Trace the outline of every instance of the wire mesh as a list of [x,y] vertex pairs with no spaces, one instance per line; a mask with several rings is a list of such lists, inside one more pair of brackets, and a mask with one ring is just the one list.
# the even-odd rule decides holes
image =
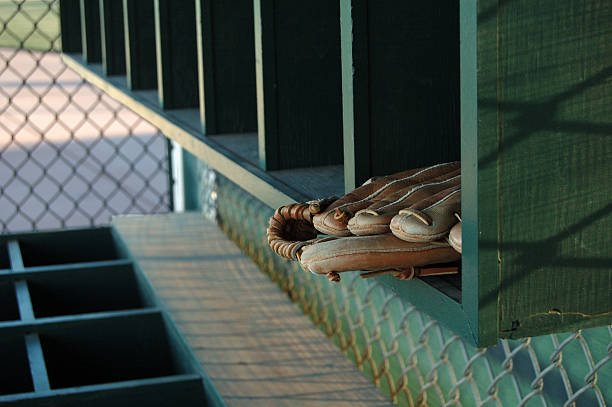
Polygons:
[[[601,406],[612,405],[612,326],[513,340],[500,340],[496,346],[480,349],[472,346],[381,284],[371,279],[362,279],[355,275],[344,275],[340,284],[330,284],[328,280],[302,271],[297,264],[281,259],[268,249],[265,229],[273,210],[222,176],[210,176],[210,169],[203,168],[202,201],[209,202],[209,214],[217,214],[219,225],[281,288],[344,353],[395,403],[402,406]],[[219,203],[211,213],[210,204]]]
[[63,63],[57,51],[61,49],[59,30],[59,0],[45,1],[0,0],[0,233],[20,231],[87,226],[107,224],[113,214],[168,212],[171,208],[168,169],[168,143],[156,128],[85,81]]

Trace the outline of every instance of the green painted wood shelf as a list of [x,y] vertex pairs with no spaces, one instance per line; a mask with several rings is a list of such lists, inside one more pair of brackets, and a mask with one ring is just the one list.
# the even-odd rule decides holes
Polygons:
[[[254,1],[255,70],[257,82],[258,133],[212,134],[206,131],[206,112],[213,100],[205,89],[229,86],[215,76],[203,55],[213,49],[215,24],[230,23],[226,14],[206,12],[211,3],[200,1],[194,30],[184,34],[189,47],[199,44],[199,103],[187,109],[167,110],[159,108],[155,91],[130,91],[124,76],[105,76],[99,63],[91,63],[87,49],[70,48],[64,56],[66,63],[98,87],[143,116],[194,155],[273,208],[291,202],[342,194],[370,177],[428,164],[461,159],[462,167],[463,260],[461,276],[404,282],[381,276],[381,281],[475,345],[491,345],[499,338],[518,338],[612,323],[612,254],[609,236],[612,229],[612,122],[612,4],[595,0],[565,0],[553,2],[470,0],[414,6],[407,1],[391,0],[380,6],[366,0],[339,0],[338,4],[312,2],[298,13],[266,0]],[[330,104],[337,91],[341,95],[342,137],[335,138],[332,108],[322,109],[331,116],[320,122],[317,110],[289,121],[296,131],[279,131],[287,119],[281,113],[307,102],[306,113],[323,93]],[[306,141],[311,158],[280,164],[278,155]],[[314,50],[312,75],[290,67]],[[327,152],[343,151],[336,165],[321,167]],[[319,31],[311,32],[315,14],[325,17]],[[334,60],[336,33],[339,33],[340,51]],[[76,14],[68,7],[63,22]],[[339,65],[341,81],[333,81]],[[224,63],[231,63],[231,54],[224,54]],[[157,67],[162,79],[167,66]],[[260,168],[286,168],[267,172]],[[325,83],[325,94],[316,87]],[[312,126],[327,123],[324,130]],[[316,46],[325,38],[325,48]]]

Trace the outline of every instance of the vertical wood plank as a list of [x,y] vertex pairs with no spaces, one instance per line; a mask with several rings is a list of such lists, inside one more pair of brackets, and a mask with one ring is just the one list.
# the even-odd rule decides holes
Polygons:
[[101,43],[103,70],[106,75],[120,75],[125,74],[126,70],[124,29],[123,18],[123,4],[122,0],[99,0],[101,27]]
[[350,191],[364,182],[373,175],[370,161],[369,146],[370,145],[368,79],[368,33],[366,0],[341,0],[340,7],[341,35],[342,83],[343,131],[344,166],[345,192]]
[[100,12],[98,1],[84,0],[80,0],[81,26],[81,31],[83,58],[86,63],[98,63],[102,62],[101,40]]
[[11,240],[7,242],[7,248],[12,271],[15,272],[24,270],[24,264],[23,259],[19,245],[18,240]]
[[214,66],[213,61],[214,57],[213,36],[212,1],[202,0],[196,0],[196,28],[198,75],[200,118],[203,134],[213,134],[217,133],[216,116]]
[[259,161],[261,169],[271,169],[278,168],[280,160],[277,146],[279,145],[278,127],[276,120],[277,107],[276,74],[275,30],[274,25],[273,0],[254,0],[255,62],[256,68],[258,138]]
[[49,378],[46,367],[40,339],[38,333],[30,333],[25,335],[26,346],[34,388],[36,392],[41,392],[50,390]]
[[471,324],[476,341],[480,345],[494,344],[498,337],[498,288],[499,282],[497,240],[498,229],[497,220],[497,168],[495,164],[486,165],[478,160],[485,155],[497,153],[497,113],[490,109],[480,109],[478,102],[480,98],[496,98],[497,69],[496,58],[497,2],[493,0],[481,1],[469,0],[462,2],[460,11],[461,49],[461,147],[462,173],[462,235],[463,243],[462,304]]
[[157,86],[157,74],[155,40],[154,5],[153,0],[123,0],[126,65],[127,82],[130,89],[137,90],[155,89]]
[[[31,300],[28,287],[26,281],[21,279],[14,282],[15,293],[18,305],[21,321],[31,321],[35,319]],[[11,273],[20,272],[25,269],[22,254],[17,240],[9,240],[7,245],[11,267]]]
[[257,121],[255,73],[255,65],[253,0],[243,0],[230,2],[219,0],[196,0],[198,60],[198,74],[200,89],[200,108],[202,124],[206,134],[242,133],[257,131]]
[[196,31],[195,1],[179,2],[167,0],[155,0],[154,4],[157,66],[158,76],[158,92],[160,106],[165,109],[173,109],[197,107],[199,101],[198,90]]
[[342,164],[342,147],[339,2],[331,2],[322,0],[304,3],[276,2],[269,0],[260,0],[254,2],[257,85],[258,121],[260,162],[263,168],[269,170],[337,164]]
[[14,284],[16,296],[21,319],[22,322],[33,321],[35,317],[27,283],[25,280],[16,280]]
[[82,52],[81,24],[80,17],[80,4],[79,0],[60,0],[60,28],[62,39],[62,51],[66,53],[78,53]]

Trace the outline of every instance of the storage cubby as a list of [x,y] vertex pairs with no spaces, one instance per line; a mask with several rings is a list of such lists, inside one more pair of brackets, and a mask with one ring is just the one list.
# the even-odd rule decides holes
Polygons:
[[108,260],[116,260],[118,256],[110,228],[99,228],[97,229],[70,230],[66,231],[24,234],[17,237],[21,251],[21,255],[25,267],[56,265],[74,263],[103,261]]
[[164,109],[197,108],[199,103],[198,88],[195,5],[195,1],[181,2],[166,0],[154,0],[157,53],[158,89],[159,105]]
[[155,39],[154,0],[123,0],[124,25],[125,41],[127,83],[129,88],[133,90],[157,89],[157,69]]
[[20,318],[19,310],[14,286],[12,282],[8,282],[0,281],[0,322],[5,321],[19,320]]
[[253,14],[253,0],[226,1],[222,0],[196,0],[198,55],[198,67],[200,90],[200,108],[202,124],[205,134],[253,133],[257,131],[257,119]]
[[290,2],[266,0],[255,0],[254,4],[259,153],[260,167],[266,170],[279,170],[292,168],[337,165],[343,163],[340,44],[339,1],[320,0],[305,2]]
[[49,273],[40,273],[31,275],[27,281],[34,314],[36,318],[97,312],[126,310],[142,308],[146,306],[145,302],[141,297],[132,266],[126,266],[99,269],[65,270]]
[[8,334],[10,335],[0,335],[0,396],[30,392],[34,391],[34,387],[32,381],[24,337],[21,335]]
[[123,2],[120,0],[100,0],[99,4],[100,12],[101,36],[101,49],[103,70],[106,75],[123,75],[126,71],[126,61],[124,32],[123,9]]
[[341,4],[344,141],[345,155],[344,160],[346,190],[351,190],[373,176],[379,176],[434,164],[460,160],[459,101],[459,2],[414,2],[395,0],[378,3],[356,0],[342,0]]
[[78,53],[82,52],[82,38],[80,12],[80,0],[60,0],[60,29],[62,36],[62,52],[69,52]]
[[100,15],[99,0],[80,0],[80,19],[83,57],[84,62],[89,63],[102,63],[102,47],[101,36]]
[[39,334],[51,389],[56,389],[131,380],[143,379],[191,373],[172,353],[164,324],[160,313],[128,316],[120,318],[92,320],[45,330]]
[[6,245],[2,243],[0,243],[0,270],[6,269],[10,269],[11,268],[10,259],[8,254],[8,250]]

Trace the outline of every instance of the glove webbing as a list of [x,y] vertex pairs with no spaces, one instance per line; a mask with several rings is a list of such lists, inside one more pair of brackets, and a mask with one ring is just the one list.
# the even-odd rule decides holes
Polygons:
[[299,250],[303,247],[321,240],[316,238],[319,232],[314,227],[312,221],[312,216],[326,209],[338,197],[333,197],[301,203],[288,205],[278,208],[270,219],[267,231],[268,242],[273,251],[282,257],[292,260],[299,260]]

